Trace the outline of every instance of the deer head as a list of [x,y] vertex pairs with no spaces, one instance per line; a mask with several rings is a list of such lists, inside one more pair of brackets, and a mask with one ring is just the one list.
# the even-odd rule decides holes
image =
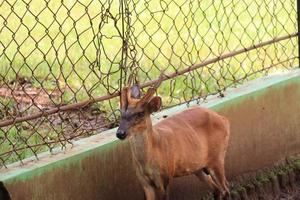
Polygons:
[[116,135],[119,139],[124,140],[128,136],[140,133],[147,129],[147,121],[152,113],[158,111],[161,106],[161,98],[158,96],[154,96],[157,88],[161,82],[160,78],[155,85],[155,86],[150,88],[144,96],[142,96],[139,85],[135,85],[131,87],[124,87],[121,92],[120,99],[120,105],[121,115],[120,124],[118,129]]

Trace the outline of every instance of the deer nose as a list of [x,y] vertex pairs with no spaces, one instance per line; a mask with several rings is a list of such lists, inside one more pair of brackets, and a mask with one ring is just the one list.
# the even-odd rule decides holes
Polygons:
[[123,130],[118,129],[116,134],[117,138],[121,139],[121,140],[125,139],[127,135],[125,131]]

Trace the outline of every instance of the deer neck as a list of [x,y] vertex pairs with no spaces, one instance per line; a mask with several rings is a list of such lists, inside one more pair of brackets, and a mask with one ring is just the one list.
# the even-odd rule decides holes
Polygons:
[[140,133],[136,134],[132,137],[131,137],[129,141],[132,155],[135,162],[140,165],[144,165],[148,163],[151,159],[151,157],[153,150],[154,138],[152,124],[150,117],[147,119],[146,120],[147,128]]

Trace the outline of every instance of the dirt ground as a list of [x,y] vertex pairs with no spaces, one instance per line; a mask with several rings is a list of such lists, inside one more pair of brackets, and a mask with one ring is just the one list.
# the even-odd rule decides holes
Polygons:
[[279,200],[300,200],[300,184],[299,180],[296,184],[296,186],[294,190],[292,191],[282,191],[280,195]]

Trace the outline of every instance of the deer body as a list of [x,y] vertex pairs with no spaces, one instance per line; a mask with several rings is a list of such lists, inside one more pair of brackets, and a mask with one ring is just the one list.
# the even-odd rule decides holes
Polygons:
[[[227,119],[210,110],[204,108],[196,107],[191,108],[165,119],[153,126],[149,115],[160,107],[160,97],[155,97],[150,101],[149,99],[142,104],[138,105],[140,101],[135,100],[128,103],[127,109],[121,122],[118,131],[122,131],[126,128],[126,134],[130,135],[129,140],[133,161],[137,176],[144,190],[145,194],[147,200],[162,199],[168,199],[168,186],[172,178],[191,174],[195,174],[199,179],[207,181],[209,185],[221,193],[229,193],[227,181],[225,177],[224,166],[224,162],[229,136],[229,123]],[[118,136],[119,132],[116,133],[120,140],[124,138]],[[130,99],[130,94],[125,96]]]

